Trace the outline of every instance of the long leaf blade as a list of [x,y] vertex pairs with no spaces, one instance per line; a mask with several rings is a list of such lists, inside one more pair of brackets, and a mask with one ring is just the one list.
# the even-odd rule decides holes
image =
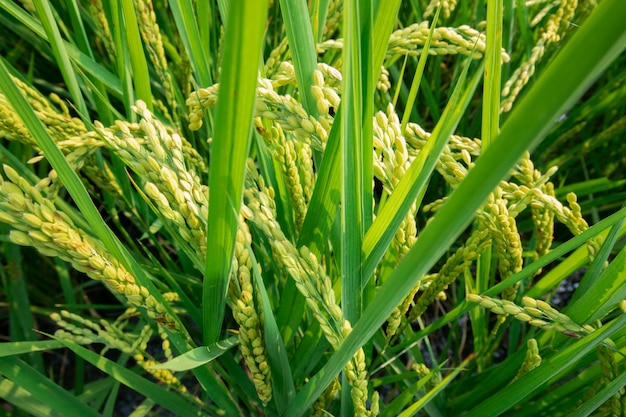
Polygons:
[[250,1],[232,3],[229,12],[229,20],[224,47],[224,53],[216,114],[216,124],[211,159],[209,189],[210,187],[207,243],[207,255],[203,288],[204,342],[208,345],[218,340],[224,316],[225,299],[230,270],[244,181],[245,166],[251,138],[251,126],[257,82],[257,66],[249,64],[259,62],[268,5],[268,1]]

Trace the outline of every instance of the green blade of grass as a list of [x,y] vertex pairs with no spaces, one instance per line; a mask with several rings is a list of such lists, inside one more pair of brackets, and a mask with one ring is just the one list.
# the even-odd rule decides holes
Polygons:
[[210,346],[199,347],[191,350],[168,361],[151,366],[150,369],[166,369],[177,372],[193,369],[206,364],[217,358],[234,346],[238,345],[238,340],[236,336],[217,342]]
[[[365,9],[369,11],[370,3],[357,0],[350,0],[344,3],[343,29],[344,45],[342,56],[343,66],[343,86],[340,154],[341,186],[340,225],[341,229],[340,240],[339,261],[341,276],[341,305],[344,319],[352,323],[357,322],[360,317],[363,305],[362,282],[362,240],[367,216],[371,221],[371,177],[367,187],[370,191],[366,194],[366,189],[363,185],[366,173],[365,166],[367,152],[371,163],[371,127],[369,143],[364,136],[363,120],[366,103],[363,88],[367,87],[368,77],[372,73],[367,69],[369,51],[363,48],[371,46],[371,42],[367,42],[365,38],[371,31],[371,26],[362,32],[362,25],[369,26],[370,21],[360,22],[364,14],[369,16]],[[348,416],[354,413],[349,382],[344,374],[342,379],[341,402],[341,416]],[[368,217],[365,208],[367,194],[370,195]],[[366,122],[371,126],[371,114]]]
[[[571,298],[568,304],[568,309],[575,310],[579,320],[573,319],[575,321],[581,320],[584,322],[587,318],[583,319],[582,311],[578,311],[579,307],[583,310],[597,307],[602,304],[595,302],[588,304],[581,303],[577,306],[579,299],[583,296],[588,298],[591,294],[587,294],[590,288],[594,287],[594,292],[598,290],[599,278],[603,272],[608,261],[609,256],[614,249],[615,245],[620,237],[621,231],[624,226],[623,220],[612,227],[607,236],[603,238],[602,245],[598,251]],[[602,290],[597,293],[593,296],[601,295],[604,291]],[[606,281],[602,284],[606,285]]]
[[144,396],[156,402],[161,406],[166,409],[181,417],[186,416],[193,417],[197,416],[197,405],[188,401],[185,397],[178,395],[155,383],[138,375],[134,372],[78,344],[63,339],[62,343],[80,357],[118,381]]
[[329,4],[329,0],[315,0],[312,5],[311,16],[312,21],[313,37],[316,42],[321,42],[324,33],[324,29],[326,21]]
[[206,52],[203,46],[198,24],[194,16],[193,7],[190,0],[168,1],[177,28],[190,60],[192,68],[198,84],[203,87],[207,87],[214,84],[210,73],[210,62],[207,57]]
[[38,352],[60,348],[64,346],[61,342],[45,340],[46,341],[10,342],[0,344],[0,357],[13,356],[33,352]]
[[124,23],[124,27],[123,32],[126,38],[126,43],[128,48],[132,74],[132,81],[134,85],[136,99],[143,100],[146,104],[149,110],[152,111],[152,95],[150,87],[150,78],[147,60],[143,48],[134,6],[132,0],[121,0],[121,7]]
[[311,251],[318,256],[324,251],[330,229],[335,217],[340,199],[341,185],[340,165],[341,161],[340,146],[340,126],[342,126],[342,103],[340,105],[329,135],[320,170],[304,221],[299,235],[298,246],[308,246]]
[[487,17],[486,40],[485,62],[483,94],[481,143],[483,152],[485,151],[492,141],[498,135],[499,127],[500,103],[501,69],[501,63],[503,5],[501,1],[492,1],[487,3]]
[[[502,23],[503,5],[501,1],[488,2],[487,9],[486,48],[484,60],[485,64],[484,73],[481,130],[481,148],[483,153],[499,133],[501,70]],[[481,292],[488,288],[492,273],[492,246],[488,245],[477,259],[476,291]],[[472,312],[473,319],[474,337],[477,352],[481,352],[487,333],[488,327],[484,310],[478,309]],[[478,359],[479,369],[485,365],[488,359],[481,355]]]
[[265,340],[269,362],[272,370],[272,379],[273,397],[278,411],[281,415],[295,395],[295,387],[287,353],[284,342],[282,338],[271,307],[270,301],[256,258],[252,249],[247,241],[248,250],[251,256],[253,277],[261,300],[261,310],[263,313],[263,325]]
[[[475,211],[501,179],[505,178],[526,149],[533,149],[545,136],[552,126],[565,111],[570,108],[599,75],[626,48],[626,27],[618,23],[626,19],[626,4],[620,0],[604,0],[596,9],[565,46],[518,104],[503,127],[498,138],[481,157],[465,179],[422,232],[415,245],[381,288],[376,297],[364,312],[361,319],[321,371],[312,378],[297,395],[288,410],[290,416],[301,416],[319,396],[357,350],[369,340],[407,293],[435,263],[470,222]],[[563,77],[562,73],[568,73],[568,77]],[[581,57],[580,51],[587,51]]]
[[[110,108],[112,107],[107,97],[106,86],[99,80],[92,75],[87,76],[77,67],[76,72],[86,80],[88,86],[85,90],[94,89],[93,93],[87,95],[88,98],[94,102],[97,112],[99,120],[106,125],[113,124],[114,119],[113,114]],[[76,0],[71,0],[68,5],[68,9],[74,30],[77,45],[79,50],[90,58],[94,60],[94,55],[90,45],[83,20],[81,17],[79,6]]]
[[204,342],[207,346],[219,339],[224,315],[225,299],[229,276],[244,182],[245,167],[251,138],[251,127],[257,83],[257,66],[249,64],[259,62],[268,5],[268,1],[236,2],[230,6],[228,30],[225,36],[221,76],[216,112],[216,124],[212,147],[209,186],[209,214],[207,224],[207,255],[204,278],[203,293]]
[[[597,277],[591,281],[594,276],[585,274],[581,283],[582,288],[576,290],[575,294],[581,294],[562,311],[577,323],[588,323],[599,319],[626,297],[626,249],[622,249],[618,254],[602,272],[598,271]],[[618,233],[624,221],[624,219],[611,230],[608,238],[603,247],[608,249],[604,255],[608,257],[610,250],[619,237]],[[598,269],[604,266],[604,256],[598,256],[599,262],[595,258],[589,271],[596,265]]]
[[76,0],[70,0],[66,2],[67,11],[70,16],[70,18],[73,30],[74,37],[76,41],[77,46],[79,50],[93,58],[93,54],[91,54],[91,48],[89,44],[89,40],[87,35],[83,21],[80,14],[79,6]]
[[10,380],[0,376],[0,398],[33,416],[52,417],[65,417],[65,414],[61,411],[57,411],[54,404],[44,399],[39,399],[22,387]]
[[[409,121],[415,100],[416,99],[420,84],[428,57],[428,53],[432,41],[432,37],[437,24],[441,8],[442,7],[438,7],[430,25],[429,33],[425,43],[424,43],[413,79],[407,100],[405,106],[405,111],[402,118],[401,125],[401,132],[405,132],[406,127]],[[397,91],[398,94],[399,89]],[[406,65],[406,58],[405,63]]]
[[[384,26],[374,26],[374,12],[375,2],[357,2],[359,6],[358,11],[360,24],[358,28],[360,36],[360,60],[362,64],[360,68],[361,76],[361,82],[359,86],[361,90],[361,112],[360,116],[361,122],[361,136],[358,140],[361,151],[358,157],[361,163],[359,178],[361,183],[357,183],[361,190],[360,204],[362,215],[362,229],[359,240],[362,241],[363,235],[371,225],[373,220],[373,151],[373,124],[375,87],[380,71],[380,67],[374,68],[373,63],[373,49],[376,36],[385,38],[386,34]],[[383,33],[375,33],[373,29],[377,29]],[[360,137],[354,132],[354,140]]]
[[[588,249],[586,245],[583,245],[552,269],[540,280],[529,289],[526,295],[532,298],[538,298],[545,294],[552,289],[557,287],[560,282],[569,276],[588,262]],[[598,225],[606,224],[606,220],[618,219],[612,221],[611,225],[626,218],[626,209],[623,208],[590,228],[595,230]],[[605,239],[610,230],[604,230],[596,236],[600,238]],[[618,236],[623,237],[626,233],[626,226],[622,226]],[[593,237],[596,235],[588,235],[589,229],[582,234]],[[551,253],[555,250],[559,250],[564,244],[550,252]],[[578,235],[570,241],[577,239]]]
[[62,74],[74,104],[80,113],[87,115],[88,111],[76,75],[74,71],[57,25],[57,22],[53,14],[50,3],[45,0],[34,0],[33,2],[36,8],[45,31],[59,68]]
[[54,410],[63,416],[90,417],[98,417],[100,414],[64,389],[54,383],[44,375],[38,372],[17,357],[2,357],[0,360],[0,373],[16,385],[30,393],[35,399],[46,399],[54,402]]
[[292,56],[296,78],[303,106],[307,112],[315,117],[319,115],[316,103],[311,91],[311,87],[313,82],[313,73],[317,66],[317,54],[306,0],[280,0],[280,6],[289,45],[289,49]]
[[363,79],[361,41],[360,13],[358,0],[344,2],[344,19],[343,30],[344,38],[343,61],[343,86],[341,132],[341,143],[340,147],[342,179],[340,214],[341,222],[341,301],[344,318],[354,324],[360,316],[362,306],[361,249],[364,227],[364,196],[362,184],[364,172],[363,165],[363,157],[365,150],[362,143]]

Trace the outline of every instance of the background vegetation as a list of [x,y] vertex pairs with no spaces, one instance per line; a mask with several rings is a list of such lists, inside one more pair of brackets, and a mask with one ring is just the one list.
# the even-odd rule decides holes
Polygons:
[[0,149],[1,295],[0,394],[5,415],[67,416],[248,415],[626,416],[624,357],[626,342],[625,166],[626,97],[626,3],[621,0],[532,0],[290,1],[36,0],[19,2],[0,0]]

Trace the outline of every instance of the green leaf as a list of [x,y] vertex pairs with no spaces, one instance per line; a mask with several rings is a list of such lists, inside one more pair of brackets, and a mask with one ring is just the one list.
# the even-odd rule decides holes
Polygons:
[[149,399],[153,400],[161,406],[179,416],[197,417],[197,409],[198,405],[190,402],[184,397],[142,377],[136,373],[100,355],[73,342],[65,340],[60,340],[65,346],[97,368],[109,375],[113,378]]
[[189,56],[192,68],[198,84],[202,87],[207,87],[213,84],[213,80],[209,71],[210,63],[207,54],[203,46],[197,21],[194,15],[192,2],[189,0],[168,1],[172,15],[186,51]]
[[168,361],[151,366],[150,369],[165,369],[177,372],[184,371],[196,368],[212,361],[223,354],[234,346],[238,345],[238,339],[236,335],[227,339],[220,341],[209,346],[198,347],[182,354]]
[[[314,190],[298,241],[298,246],[306,245],[318,257],[325,247],[330,229],[337,211],[341,190],[340,151],[340,139],[339,132],[342,125],[342,104],[340,104],[335,117],[321,164]],[[381,68],[390,34],[393,28],[401,0],[391,0],[379,3],[375,18],[372,68]],[[379,77],[375,76],[373,83]]]
[[423,46],[415,73],[413,79],[407,100],[405,106],[405,111],[402,118],[401,125],[401,132],[405,132],[406,127],[408,123],[415,101],[428,57],[428,53],[432,40],[433,34],[437,24],[441,8],[441,6],[439,6],[430,24],[430,28],[428,36]]
[[[363,238],[365,223],[365,196],[363,184],[365,172],[364,166],[366,153],[372,156],[371,147],[365,147],[363,133],[363,117],[364,98],[362,88],[367,72],[363,73],[362,68],[366,64],[363,59],[365,51],[361,49],[362,41],[361,36],[360,9],[358,0],[351,0],[344,3],[344,13],[343,28],[344,38],[343,61],[343,86],[340,153],[342,178],[340,215],[341,223],[341,248],[340,252],[341,284],[341,301],[344,318],[352,323],[356,322],[360,316],[362,307],[361,244]],[[371,189],[371,178],[366,188]],[[371,117],[366,121],[371,124]]]
[[137,19],[134,6],[131,0],[121,0],[124,25],[123,33],[126,37],[126,43],[128,47],[130,60],[132,71],[132,81],[134,85],[136,93],[136,99],[143,100],[146,104],[148,109],[152,112],[152,95],[150,87],[150,78],[148,66],[141,40]]
[[310,20],[306,0],[281,0],[280,5],[290,50],[293,60],[296,78],[300,93],[302,97],[302,105],[308,113],[314,116],[318,115],[317,105],[310,88],[313,83],[313,73],[317,67],[317,54]]
[[52,49],[65,82],[75,105],[80,113],[87,115],[88,111],[81,92],[77,77],[73,69],[63,41],[59,32],[57,21],[53,15],[52,9],[50,3],[44,0],[33,0],[43,26],[47,35]]
[[272,379],[273,397],[277,406],[278,412],[282,414],[295,395],[295,387],[290,367],[287,351],[279,330],[271,307],[270,300],[261,275],[256,258],[248,241],[247,243],[252,262],[252,270],[256,287],[260,296],[261,302],[261,309],[263,313],[263,324],[265,340],[269,362],[272,370]]
[[487,3],[487,20],[485,61],[482,116],[482,127],[481,142],[483,151],[487,149],[493,139],[498,135],[499,127],[501,84],[501,64],[502,58],[501,49],[502,45],[503,9],[503,5],[502,1],[492,1]]
[[55,341],[48,340],[44,341],[12,342],[0,343],[0,357],[13,356],[26,353],[43,351],[61,348],[64,346],[61,342]]
[[611,230],[608,237],[585,275],[567,307],[563,312],[569,316],[575,323],[589,323],[602,318],[611,309],[617,306],[620,301],[626,298],[626,248],[623,248],[603,271],[604,265],[614,245],[618,241],[620,231],[625,221],[623,218]]
[[260,56],[268,4],[268,0],[260,1],[247,0],[233,3],[230,7],[228,29],[225,36],[220,85],[217,104],[209,180],[209,212],[207,230],[207,256],[205,268],[203,291],[204,341],[207,346],[219,339],[224,313],[226,293],[233,254],[234,243],[244,182],[244,177],[251,136],[252,119],[256,95],[257,75],[257,64]]
[[[54,403],[54,415],[61,415],[69,417],[98,417],[100,414],[64,389],[54,383],[44,375],[38,372],[17,357],[0,357],[0,373],[16,386],[23,390],[33,397],[36,405],[39,401],[43,400]],[[4,390],[8,399],[12,398],[11,393],[6,391],[7,385],[6,381],[0,382],[0,394]],[[39,404],[40,415],[48,415],[45,407]],[[17,406],[22,400],[19,398],[15,398]]]

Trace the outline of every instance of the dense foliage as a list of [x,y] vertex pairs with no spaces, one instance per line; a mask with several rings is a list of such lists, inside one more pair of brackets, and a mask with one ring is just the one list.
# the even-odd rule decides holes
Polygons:
[[66,416],[159,415],[378,416],[626,416],[626,252],[624,248],[626,95],[626,3],[621,0],[516,0],[306,1],[0,0],[0,178],[1,288],[0,396],[7,415]]

